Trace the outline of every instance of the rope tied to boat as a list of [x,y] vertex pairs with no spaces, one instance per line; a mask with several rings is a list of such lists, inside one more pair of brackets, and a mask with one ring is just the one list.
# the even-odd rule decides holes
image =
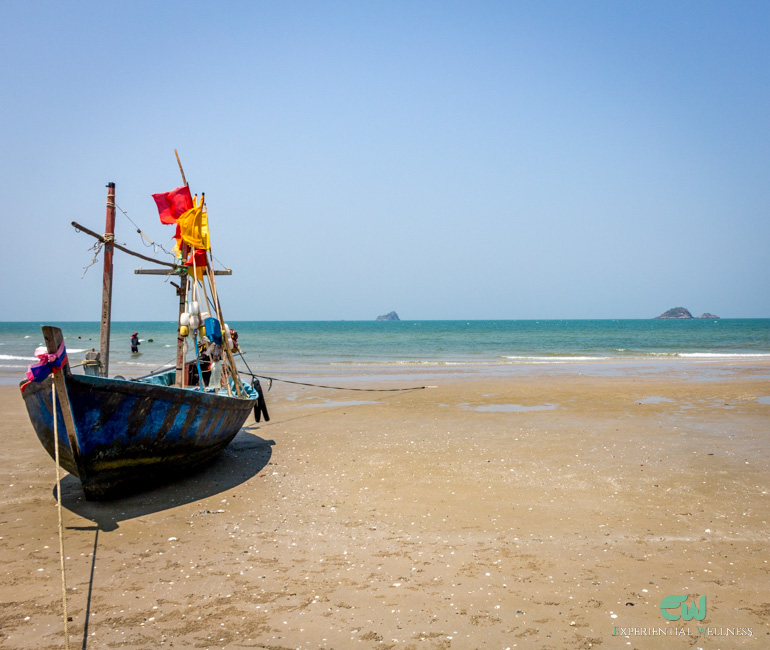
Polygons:
[[268,386],[268,391],[270,390],[273,381],[284,383],[335,390],[370,392],[402,392],[432,388],[432,386],[418,386],[386,389],[368,388],[359,388],[336,386],[323,385],[319,384],[289,380],[239,370],[240,373],[251,376],[253,378],[266,379],[271,382]]
[[428,388],[428,386],[424,386],[392,389],[377,389],[355,388],[331,386],[281,379],[269,376],[254,374],[247,362],[243,353],[239,348],[237,353],[243,361],[249,372],[239,370],[240,373],[251,376],[254,379],[266,379],[269,381],[268,388],[268,393],[272,387],[272,382],[275,381],[292,384],[336,390],[345,390],[367,392],[395,392],[417,390]]

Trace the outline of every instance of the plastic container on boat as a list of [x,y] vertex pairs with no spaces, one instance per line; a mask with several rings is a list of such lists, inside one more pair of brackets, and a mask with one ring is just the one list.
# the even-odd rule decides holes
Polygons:
[[221,326],[218,320],[211,317],[209,317],[204,320],[205,331],[207,335],[213,343],[221,345],[222,343],[222,335]]

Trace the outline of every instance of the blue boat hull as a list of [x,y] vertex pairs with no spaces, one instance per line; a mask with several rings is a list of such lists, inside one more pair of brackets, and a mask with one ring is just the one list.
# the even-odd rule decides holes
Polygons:
[[[57,431],[61,467],[80,479],[87,499],[97,500],[139,490],[188,472],[217,456],[230,442],[239,431],[259,398],[250,386],[248,399],[136,381],[71,374],[67,369],[65,376],[67,391],[73,417],[77,447],[74,452],[64,422],[60,396],[57,395]],[[25,385],[23,396],[33,427],[41,443],[51,456],[55,458],[52,398],[52,376],[42,382]]]

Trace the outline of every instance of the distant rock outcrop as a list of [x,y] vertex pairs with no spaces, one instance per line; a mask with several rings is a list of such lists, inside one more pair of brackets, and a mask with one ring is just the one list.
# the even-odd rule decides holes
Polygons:
[[378,321],[399,321],[400,319],[398,315],[395,311],[391,311],[390,313],[383,315],[378,316],[376,319]]
[[[655,317],[657,319],[693,319],[694,317],[689,310],[683,307],[676,307],[668,310],[659,316]],[[719,316],[707,312],[697,317],[700,319],[719,319]]]
[[692,319],[693,317],[691,313],[687,309],[683,307],[676,307],[668,310],[659,316],[655,317],[658,319]]

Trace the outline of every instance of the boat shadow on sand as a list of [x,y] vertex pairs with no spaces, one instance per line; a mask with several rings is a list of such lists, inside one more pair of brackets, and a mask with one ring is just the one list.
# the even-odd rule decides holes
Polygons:
[[[97,530],[109,532],[119,528],[119,522],[140,517],[208,498],[244,483],[259,473],[267,464],[271,458],[274,441],[261,438],[250,431],[260,428],[252,424],[243,428],[221,454],[200,469],[170,481],[152,483],[142,490],[106,501],[86,501],[79,479],[69,474],[61,480],[62,506],[72,512],[95,523]],[[56,499],[56,486],[52,493]],[[67,528],[84,529],[77,526]]]

